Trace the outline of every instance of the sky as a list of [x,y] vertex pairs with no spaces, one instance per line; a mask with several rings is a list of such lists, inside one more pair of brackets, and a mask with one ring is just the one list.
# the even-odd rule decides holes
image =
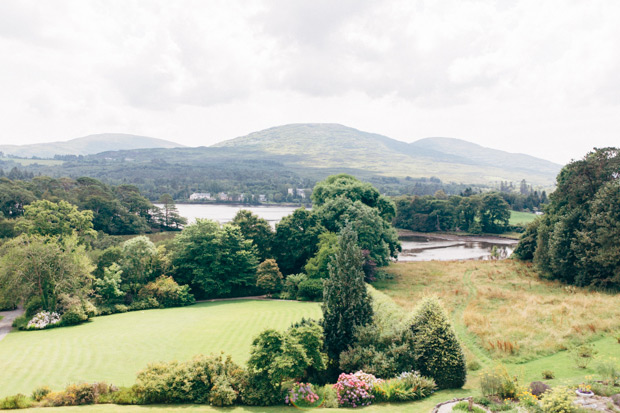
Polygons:
[[463,0],[421,1],[311,0],[108,1],[0,0],[0,144],[21,144],[66,140],[95,133],[118,132],[168,139],[189,146],[205,146],[270,127],[292,123],[336,123],[410,142],[427,137],[455,137],[505,151],[526,153],[560,163],[580,158],[594,147],[620,146],[620,2],[613,0],[477,1]]

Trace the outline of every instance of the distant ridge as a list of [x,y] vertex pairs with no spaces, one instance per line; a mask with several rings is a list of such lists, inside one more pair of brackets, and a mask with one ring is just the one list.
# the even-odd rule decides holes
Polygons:
[[341,168],[360,169],[382,175],[401,177],[438,177],[445,181],[472,183],[485,183],[503,181],[518,181],[524,179],[537,185],[548,186],[553,185],[557,174],[563,166],[546,160],[523,154],[516,154],[484,147],[464,140],[452,138],[425,138],[410,144],[377,134],[365,132],[339,124],[290,124],[263,130],[216,144],[214,147],[253,150],[275,155],[284,155],[288,162],[316,168]]
[[166,140],[136,135],[117,133],[104,133],[98,134],[90,135],[65,141],[61,141],[46,143],[22,145],[0,145],[0,151],[6,155],[10,155],[27,158],[33,157],[48,158],[52,158],[56,155],[89,155],[109,151],[141,149],[158,148],[167,148],[184,147],[182,145]]

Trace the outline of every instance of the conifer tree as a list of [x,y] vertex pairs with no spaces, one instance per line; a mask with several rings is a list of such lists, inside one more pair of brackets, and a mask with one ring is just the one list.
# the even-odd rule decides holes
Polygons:
[[355,342],[354,334],[357,328],[371,322],[373,313],[371,299],[368,294],[364,280],[363,263],[362,253],[357,243],[357,235],[348,224],[341,232],[339,238],[339,248],[329,267],[329,278],[324,282],[323,324],[326,350],[329,357],[337,365],[340,354]]

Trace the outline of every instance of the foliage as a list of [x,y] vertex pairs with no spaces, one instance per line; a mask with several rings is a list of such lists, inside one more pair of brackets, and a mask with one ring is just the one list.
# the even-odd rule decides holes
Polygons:
[[5,243],[0,250],[0,297],[10,296],[17,300],[28,301],[34,297],[40,299],[42,309],[48,311],[55,311],[59,296],[64,293],[76,295],[85,294],[86,290],[90,284],[92,267],[84,252],[84,247],[77,244],[76,236],[67,237],[61,242],[54,238],[31,235],[22,235]]
[[53,312],[43,311],[36,314],[28,323],[26,327],[28,329],[44,329],[48,327],[53,326],[57,324],[61,321],[60,314]]
[[549,370],[544,370],[542,373],[543,380],[544,379],[554,379],[555,377],[555,375],[553,371]]
[[369,251],[369,258],[381,266],[387,265],[391,258],[396,258],[401,248],[396,230],[392,227],[391,223],[381,217],[378,209],[370,207],[360,201],[353,201],[344,197],[339,197],[334,199],[330,199],[316,210],[316,214],[321,218],[322,225],[329,231],[336,233],[340,232],[348,224],[358,235],[358,244],[361,249]]
[[112,263],[109,267],[105,267],[104,270],[103,277],[94,281],[95,292],[106,301],[114,300],[124,295],[120,288],[122,280],[122,270],[117,263]]
[[288,299],[297,299],[299,287],[299,284],[307,279],[307,275],[302,273],[298,274],[292,274],[286,277],[286,279],[284,283],[283,292],[281,295],[281,298]]
[[269,293],[276,293],[282,291],[283,281],[283,277],[275,260],[273,259],[267,259],[258,266],[256,275],[257,279],[256,283],[257,287]]
[[3,399],[0,399],[0,409],[22,409],[31,407],[32,403],[24,394],[18,394],[13,396],[8,396]]
[[529,388],[531,394],[537,397],[539,397],[545,392],[551,388],[551,387],[544,383],[539,381],[535,381],[530,383]]
[[292,386],[285,398],[285,403],[303,409],[305,408],[318,407],[322,401],[319,395],[315,392],[312,383],[295,382]]
[[298,285],[297,299],[305,301],[321,301],[323,297],[323,292],[324,288],[323,284],[323,280],[319,279],[308,279],[301,281]]
[[321,327],[315,323],[308,323],[292,327],[284,333],[269,329],[264,331],[255,338],[252,344],[251,354],[248,363],[251,375],[260,375],[267,380],[263,387],[273,389],[270,391],[280,393],[282,384],[286,380],[302,378],[308,375],[312,371],[317,372],[326,369],[326,356],[322,353],[323,343],[323,337]]
[[421,399],[430,396],[436,388],[434,380],[421,376],[418,372],[403,372],[399,377],[376,383],[373,387],[372,393],[376,398],[376,402],[395,402],[412,401]]
[[242,383],[241,390],[241,396],[243,404],[253,406],[269,406],[279,404],[281,403],[284,397],[281,389],[273,383],[267,375],[260,373],[256,373],[249,371],[246,378]]
[[309,278],[319,278],[324,279],[329,276],[329,270],[328,266],[332,258],[338,250],[338,238],[337,234],[330,232],[325,232],[320,235],[319,238],[318,250],[314,256],[308,260],[304,268]]
[[500,233],[505,231],[508,227],[510,216],[509,205],[496,193],[489,193],[483,195],[481,199],[481,204],[479,214],[480,223],[483,232],[492,233]]
[[375,385],[377,379],[370,375],[363,373],[362,371],[352,374],[341,373],[338,379],[337,383],[333,386],[337,393],[338,404],[343,407],[351,407],[366,406],[370,405],[375,397],[372,393],[373,386]]
[[231,360],[229,356],[225,358],[221,355],[217,356],[213,355],[207,356],[200,355],[187,362],[181,363],[176,361],[151,364],[144,370],[138,373],[135,392],[141,403],[149,404],[154,403],[206,403],[213,401],[222,405],[232,404],[238,397],[243,374],[243,370]]
[[573,392],[569,389],[562,386],[558,386],[543,394],[541,400],[542,408],[545,413],[571,413],[576,412],[577,408],[573,403],[574,397],[575,399]]
[[325,335],[325,345],[329,358],[337,362],[342,352],[355,343],[355,330],[371,322],[373,313],[372,305],[364,281],[364,275],[362,269],[362,256],[361,251],[357,244],[357,235],[348,225],[342,231],[339,237],[339,248],[330,268],[330,275],[324,284],[323,307],[323,327]]
[[272,252],[283,274],[286,275],[300,273],[308,260],[316,253],[319,240],[319,236],[324,230],[316,214],[303,208],[298,208],[292,214],[285,217],[276,225],[276,230],[273,241]]
[[153,297],[162,307],[173,307],[190,305],[195,303],[194,296],[189,292],[189,288],[187,285],[179,286],[172,277],[163,275],[142,287],[137,296],[142,300]]
[[592,285],[598,287],[610,289],[618,289],[620,285],[619,271],[620,259],[618,244],[620,237],[620,187],[617,178],[620,173],[620,151],[615,148],[602,148],[589,153],[581,160],[574,161],[565,166],[557,177],[557,189],[550,197],[550,201],[545,214],[536,225],[531,225],[524,239],[525,245],[517,249],[522,259],[533,259],[539,269],[549,276],[567,283],[582,286]]
[[475,406],[472,406],[471,410],[470,408],[470,404],[469,402],[464,400],[457,403],[453,406],[452,405],[452,410],[455,411],[464,411],[478,413],[484,413],[487,411],[479,407]]
[[134,294],[138,292],[140,286],[152,280],[154,275],[153,268],[157,254],[157,250],[153,242],[146,236],[137,236],[126,241],[122,244],[121,253],[122,256],[120,265],[122,270],[123,284]]
[[183,225],[187,224],[187,219],[179,215],[178,210],[171,195],[165,192],[159,199],[159,203],[163,204],[161,208],[154,207],[153,209],[155,213],[154,221],[159,223],[162,229],[167,230],[179,230]]
[[452,388],[460,388],[465,384],[467,371],[464,353],[442,305],[437,298],[425,298],[420,303],[415,311],[410,323],[410,327],[413,337],[410,351],[414,353],[416,358],[415,367],[422,375],[434,378],[439,389]]
[[572,349],[571,354],[578,368],[584,369],[588,366],[593,359],[596,353],[596,351],[592,345],[588,344],[583,344]]
[[596,368],[597,368],[597,371],[608,385],[614,386],[620,382],[620,365],[615,357],[608,357],[598,361]]
[[88,237],[93,237],[97,234],[93,229],[93,212],[89,210],[79,212],[76,206],[62,200],[57,203],[46,200],[40,200],[24,207],[24,213],[23,218],[19,220],[16,226],[16,230],[30,235],[35,235],[55,237],[61,239],[75,234],[82,243]]
[[244,209],[238,211],[233,220],[232,219],[232,224],[239,227],[243,236],[247,240],[251,240],[256,247],[259,260],[262,261],[272,257],[271,250],[271,245],[273,241],[274,234],[272,229],[267,221],[248,210],[242,210]]
[[32,399],[38,402],[39,402],[46,396],[50,393],[51,393],[51,389],[47,386],[43,386],[36,388],[32,393]]
[[66,387],[65,390],[58,392],[49,392],[42,399],[43,405],[48,406],[72,406],[93,404],[98,403],[101,396],[111,393],[117,390],[116,387],[102,382],[97,383],[86,383],[72,384]]
[[496,396],[502,399],[510,398],[511,399],[516,398],[517,394],[521,392],[522,389],[516,376],[510,376],[505,366],[499,364],[491,368],[487,369],[481,373],[480,380],[481,391],[484,396]]
[[238,227],[233,225],[225,225],[221,227],[213,221],[199,219],[193,224],[188,226],[175,239],[175,245],[172,262],[175,268],[174,277],[178,282],[190,285],[194,294],[200,298],[207,298],[227,296],[234,294],[242,294],[254,291],[256,283],[256,270],[257,264],[256,250],[251,241],[244,239]]

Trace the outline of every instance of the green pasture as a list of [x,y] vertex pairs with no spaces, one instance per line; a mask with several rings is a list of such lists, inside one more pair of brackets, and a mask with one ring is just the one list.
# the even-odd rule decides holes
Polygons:
[[319,304],[290,301],[236,300],[200,303],[189,307],[140,311],[94,318],[91,322],[77,326],[38,331],[13,331],[0,342],[0,397],[20,393],[29,394],[38,386],[46,385],[54,389],[60,389],[71,383],[102,381],[119,385],[128,386],[134,383],[137,372],[151,362],[171,360],[186,360],[198,354],[207,354],[221,351],[231,355],[237,363],[247,362],[252,339],[265,328],[283,329],[304,317],[320,318],[321,313]]
[[1,160],[8,161],[12,161],[20,164],[23,166],[27,166],[37,164],[44,166],[57,166],[61,165],[65,162],[61,160],[47,159],[36,159],[14,158],[5,158],[1,158]]
[[527,212],[510,211],[510,216],[509,225],[526,225],[535,220],[537,216],[536,214]]

